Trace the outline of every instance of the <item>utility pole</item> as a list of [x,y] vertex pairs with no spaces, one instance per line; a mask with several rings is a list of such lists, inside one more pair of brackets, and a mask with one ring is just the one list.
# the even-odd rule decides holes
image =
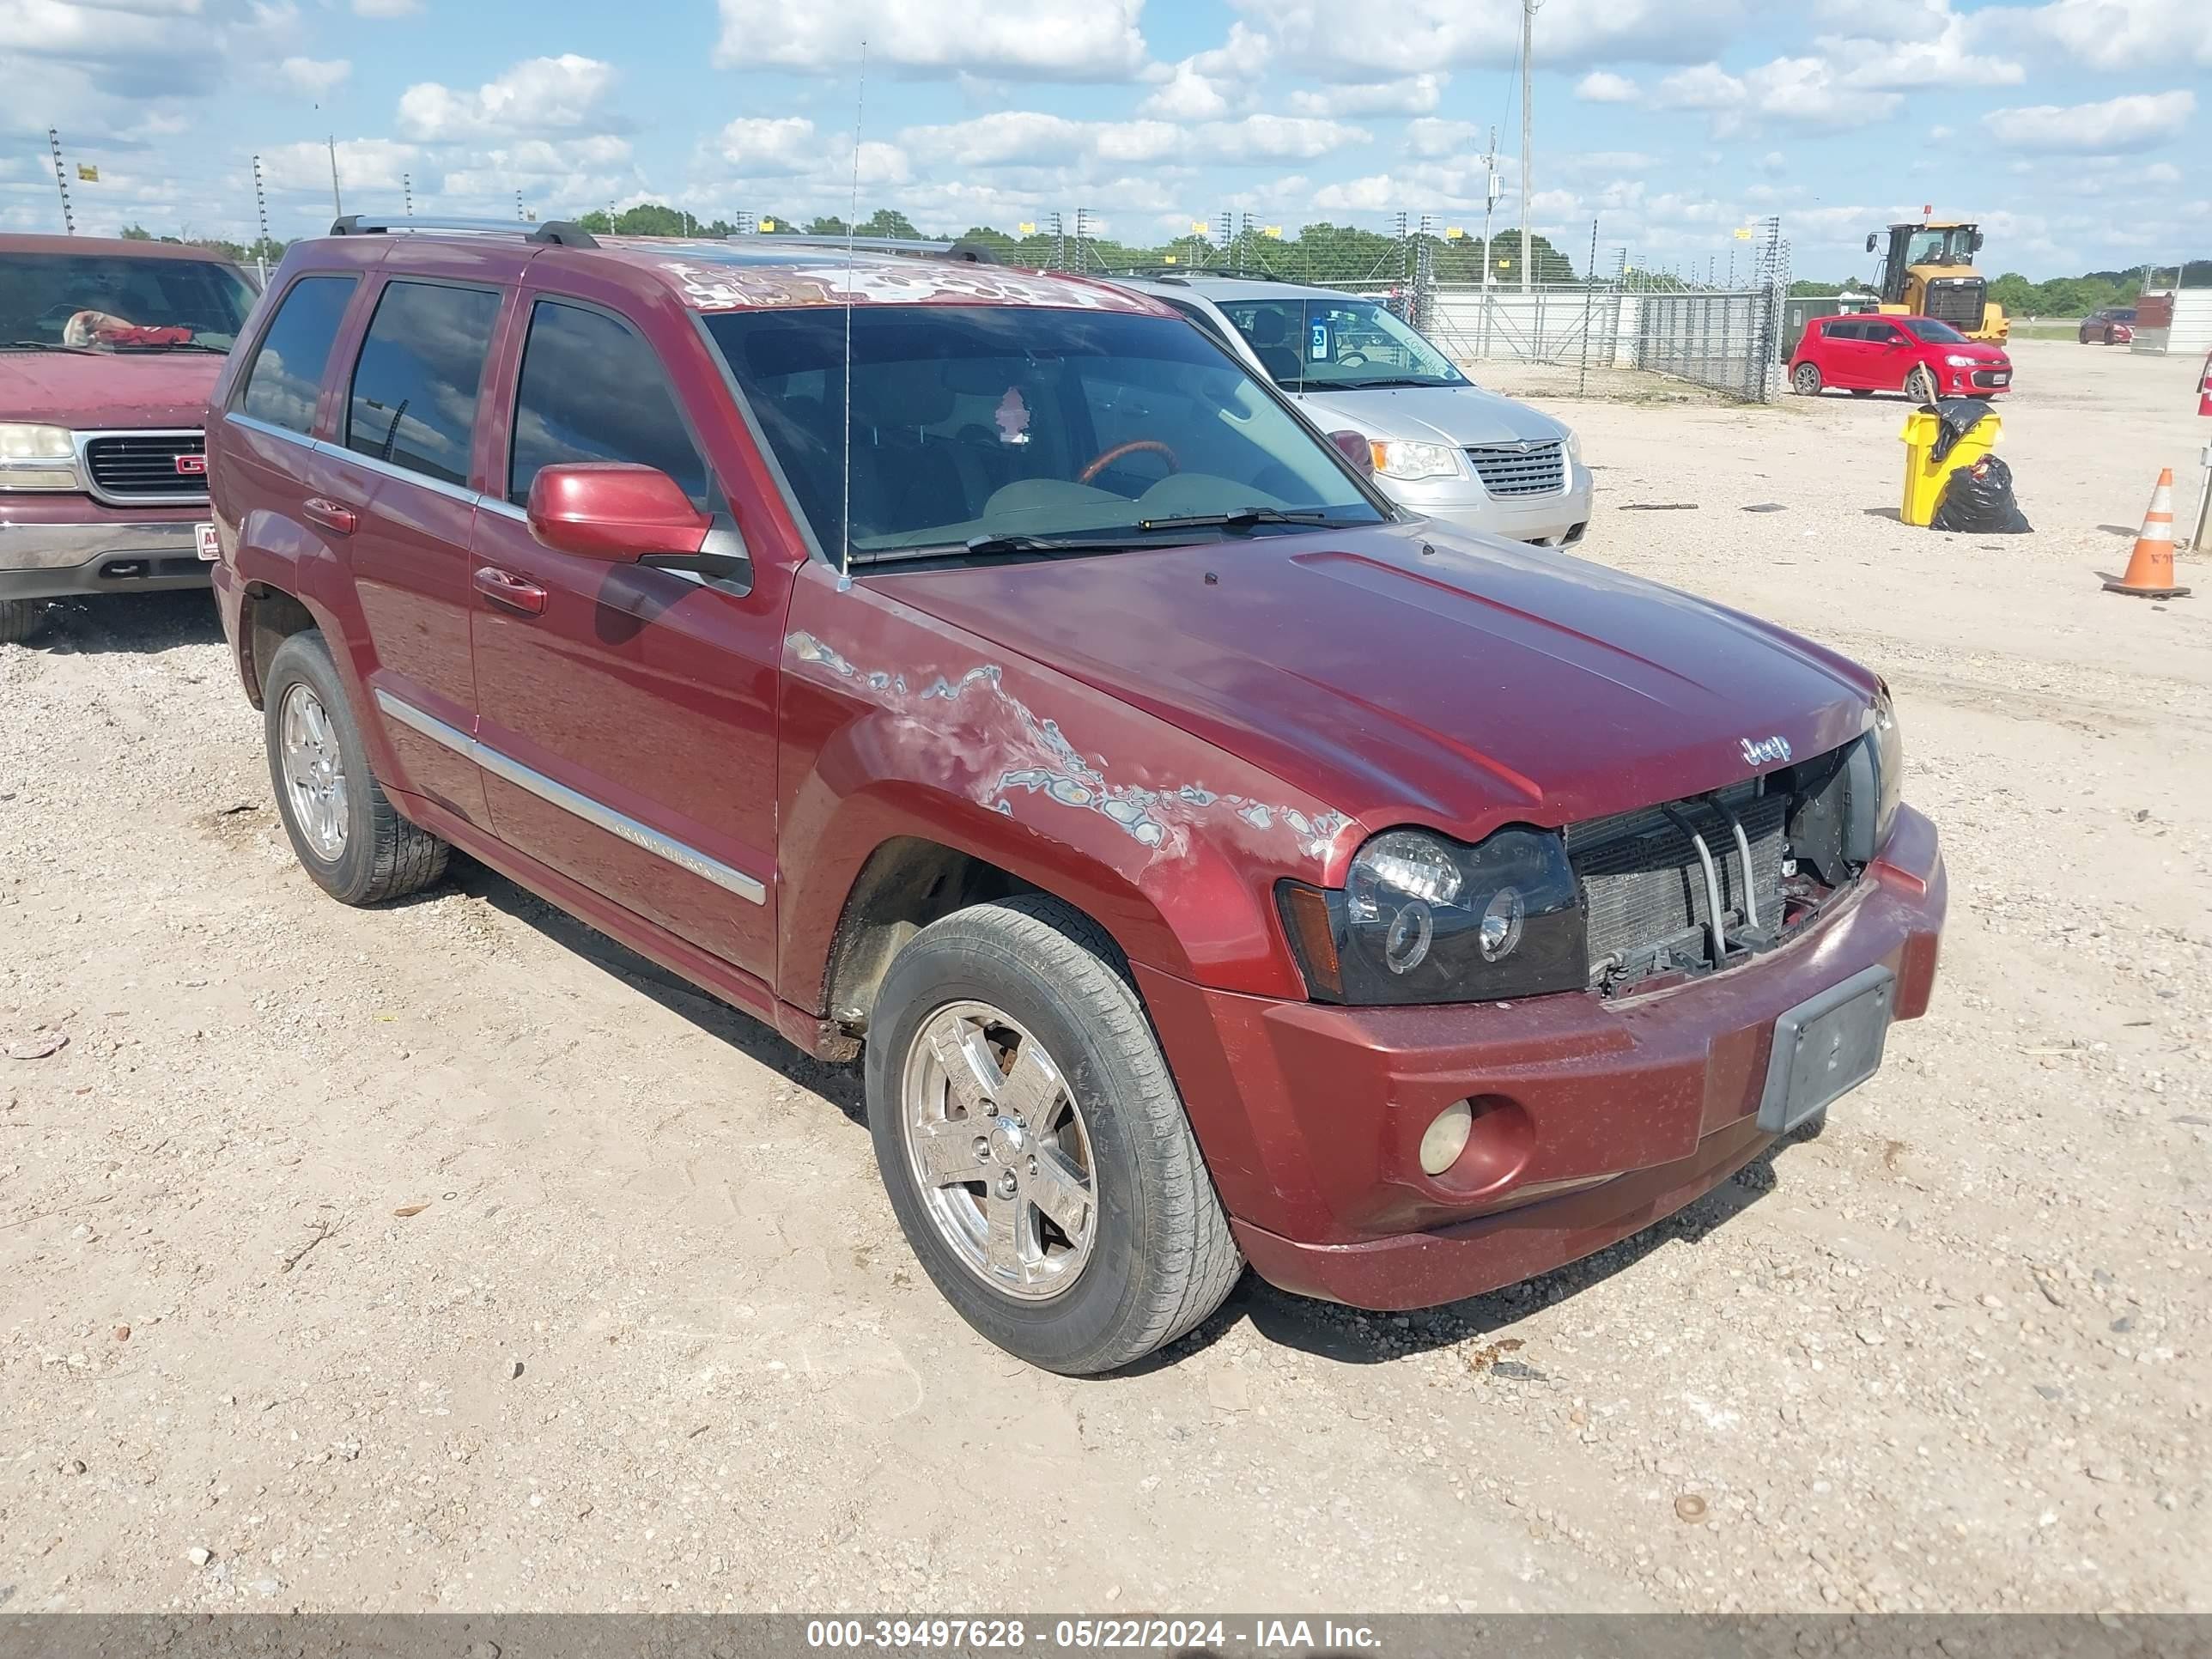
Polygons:
[[343,217],[339,183],[337,163],[336,159],[334,134],[329,134],[326,140],[328,145],[333,195],[334,217]]
[[1521,94],[1522,124],[1520,176],[1521,241],[1521,289],[1527,293],[1531,284],[1530,197],[1532,192],[1531,143],[1533,125],[1531,100],[1534,19],[1541,0],[1522,0],[1523,17],[1521,56],[1522,81]]
[[1497,131],[1494,125],[1489,129],[1489,145],[1486,154],[1486,210],[1483,235],[1483,286],[1486,289],[1492,286],[1493,263],[1491,251],[1492,240],[1492,223],[1495,207],[1501,193],[1496,153]]
[[519,187],[515,192],[515,210],[518,222],[525,221],[525,214],[522,191]]
[[403,173],[403,197],[404,206],[404,216],[410,219],[414,216],[411,191],[411,173]]
[[257,153],[252,157],[252,167],[260,239],[256,249],[257,263],[261,281],[265,288],[267,277],[266,249],[270,240],[266,211],[265,197],[260,158]]
[[57,129],[49,127],[49,135],[58,187],[60,195],[66,234],[74,235],[73,215]]

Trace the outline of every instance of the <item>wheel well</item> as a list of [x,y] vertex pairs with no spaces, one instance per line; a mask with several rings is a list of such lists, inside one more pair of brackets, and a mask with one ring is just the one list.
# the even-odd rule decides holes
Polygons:
[[885,842],[869,857],[847,897],[830,951],[823,980],[829,1023],[855,1036],[865,1034],[884,975],[900,948],[922,928],[945,915],[970,906],[1038,889],[986,860],[921,838],[902,837]]
[[247,641],[248,695],[255,708],[261,707],[262,690],[270,661],[286,637],[318,627],[314,617],[298,599],[280,590],[256,583],[246,589],[243,630]]

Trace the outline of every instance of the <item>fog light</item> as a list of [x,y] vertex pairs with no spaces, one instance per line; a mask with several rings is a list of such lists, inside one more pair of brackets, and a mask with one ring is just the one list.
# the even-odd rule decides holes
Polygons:
[[1473,1115],[1469,1103],[1463,1100],[1449,1106],[1433,1120],[1422,1138],[1419,1153],[1422,1168],[1431,1176],[1439,1176],[1452,1166],[1464,1151],[1472,1130]]

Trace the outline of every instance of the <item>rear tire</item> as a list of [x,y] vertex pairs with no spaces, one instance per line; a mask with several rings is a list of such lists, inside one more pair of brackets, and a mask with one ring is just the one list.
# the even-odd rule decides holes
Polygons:
[[[879,1169],[903,1233],[939,1291],[981,1334],[1026,1362],[1066,1375],[1093,1375],[1124,1367],[1185,1334],[1219,1307],[1243,1266],[1167,1065],[1111,939],[1082,913],[1043,895],[1022,895],[954,913],[921,931],[895,957],[874,1006],[865,1060],[869,1121]],[[1045,1063],[1022,1060],[1034,1044]],[[1079,1184],[1083,1204],[1066,1201]]]
[[1818,396],[1823,389],[1823,376],[1816,364],[1805,362],[1797,366],[1792,372],[1792,386],[1798,394],[1809,397]]
[[0,643],[19,642],[29,639],[43,627],[50,614],[49,603],[43,599],[0,599]]
[[265,744],[275,795],[289,836],[301,866],[326,893],[349,905],[371,905],[412,894],[438,879],[447,866],[448,844],[399,816],[371,773],[363,740],[339,675],[320,633],[311,629],[290,635],[278,647],[264,682]]

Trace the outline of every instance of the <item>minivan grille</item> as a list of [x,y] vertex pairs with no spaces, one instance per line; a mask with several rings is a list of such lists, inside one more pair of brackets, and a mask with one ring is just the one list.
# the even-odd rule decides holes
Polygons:
[[196,432],[171,434],[125,434],[93,437],[85,442],[85,457],[94,488],[99,494],[115,498],[179,497],[204,498],[206,493],[205,472],[181,473],[177,465],[179,456],[204,456],[204,435]]
[[[1565,843],[1585,908],[1591,984],[1663,970],[1668,952],[1692,963],[1705,958],[1711,908],[1703,866],[1688,835],[1661,805],[1568,826]],[[1719,799],[1741,823],[1751,849],[1750,895],[1763,927],[1772,928],[1780,921],[1782,867],[1789,798],[1784,793],[1760,794],[1759,780],[1750,780],[1720,792]],[[1732,934],[1747,925],[1743,860],[1729,824],[1707,798],[1673,802],[1673,808],[1705,842],[1721,890],[1723,930]]]
[[1520,496],[1558,492],[1565,487],[1565,473],[1563,446],[1558,441],[1469,447],[1466,452],[1486,490],[1493,496]]

